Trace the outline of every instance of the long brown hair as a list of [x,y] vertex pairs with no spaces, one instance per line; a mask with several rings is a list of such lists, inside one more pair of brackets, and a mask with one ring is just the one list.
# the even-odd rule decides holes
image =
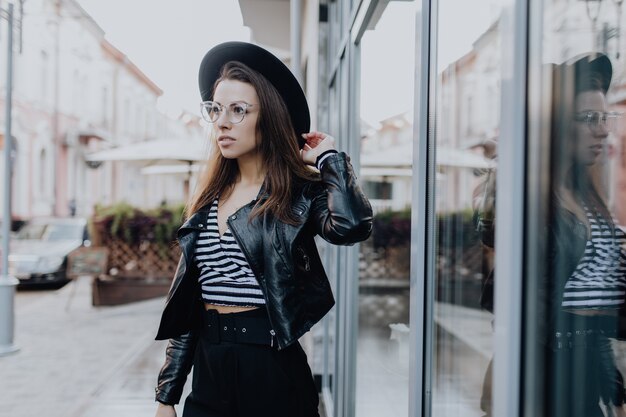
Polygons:
[[[304,163],[300,155],[297,138],[286,105],[276,89],[264,76],[240,62],[232,61],[224,65],[218,78],[213,87],[213,93],[220,82],[224,80],[234,80],[248,83],[254,87],[259,99],[259,114],[256,129],[260,141],[258,148],[264,165],[267,169],[263,187],[268,198],[259,198],[252,211],[250,218],[269,214],[286,223],[295,224],[299,221],[292,212],[290,204],[294,187],[299,182],[319,180],[319,175]],[[184,212],[186,218],[205,206],[211,204],[216,197],[228,198],[239,176],[237,160],[224,158],[215,142],[215,134],[210,134],[211,150],[204,172],[200,176],[193,195],[187,204]]]
[[588,236],[591,232],[591,225],[583,207],[584,204],[595,216],[599,215],[613,227],[612,218],[606,202],[606,193],[602,192],[600,174],[597,163],[592,166],[586,166],[567,153],[562,151],[572,148],[572,128],[575,98],[581,93],[591,91],[598,91],[606,95],[603,85],[603,80],[600,74],[588,71],[577,74],[575,66],[561,66],[555,68],[553,72],[553,81],[551,136],[552,199],[555,208],[561,208],[570,213],[582,223],[586,225]]

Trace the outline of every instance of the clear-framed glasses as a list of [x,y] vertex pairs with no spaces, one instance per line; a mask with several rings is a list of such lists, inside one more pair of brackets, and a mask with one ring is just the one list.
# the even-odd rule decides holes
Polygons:
[[574,120],[581,122],[585,122],[591,131],[595,132],[603,129],[607,131],[612,131],[615,129],[617,121],[622,116],[622,112],[612,112],[590,111],[585,111],[581,112],[575,113]]
[[228,121],[234,124],[238,124],[243,120],[248,111],[248,108],[252,107],[255,105],[244,102],[234,102],[226,106],[214,101],[205,101],[201,103],[201,114],[204,120],[210,123],[215,123],[220,117],[225,110],[226,112]]

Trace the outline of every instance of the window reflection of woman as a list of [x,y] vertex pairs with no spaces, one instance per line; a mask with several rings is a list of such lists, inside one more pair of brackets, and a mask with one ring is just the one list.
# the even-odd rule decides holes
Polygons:
[[622,376],[617,368],[609,337],[615,336],[617,310],[623,305],[626,285],[626,257],[619,246],[625,242],[624,233],[615,225],[601,189],[600,173],[603,150],[613,121],[618,115],[608,111],[606,95],[612,77],[612,66],[607,56],[590,54],[553,68],[553,98],[551,118],[552,191],[551,218],[549,225],[549,263],[544,295],[548,298],[539,302],[547,308],[545,351],[547,376],[545,416],[592,417],[610,415],[623,415],[624,393]]

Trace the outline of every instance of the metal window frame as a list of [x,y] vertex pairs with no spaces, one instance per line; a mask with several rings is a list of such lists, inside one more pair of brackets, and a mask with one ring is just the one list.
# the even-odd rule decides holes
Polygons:
[[[345,307],[342,299],[344,291],[345,279],[342,279],[343,264],[341,248],[336,246],[327,244],[329,251],[332,251],[334,263],[328,266],[334,278],[335,286],[335,295],[338,301],[335,307],[335,321],[333,330],[334,334],[333,344],[334,358],[332,369],[332,390],[327,389],[328,395],[324,395],[325,402],[329,415],[335,417],[340,415],[342,405],[344,384],[344,373],[342,367],[342,361],[345,349],[343,348],[344,338],[342,337],[343,329],[342,323]],[[342,106],[341,102],[340,77],[335,77],[329,85],[329,122],[328,126],[331,131],[340,127],[334,124],[339,124],[341,120],[340,116],[330,117],[330,113],[339,114]],[[338,131],[336,133],[338,137],[342,133]],[[327,339],[324,343],[328,343]]]
[[421,417],[428,412],[426,405],[430,405],[429,396],[430,390],[424,390],[426,380],[430,380],[430,370],[425,372],[432,362],[425,359],[432,357],[427,346],[425,335],[432,332],[426,320],[427,314],[425,310],[427,297],[431,290],[426,287],[432,280],[424,279],[428,276],[427,271],[433,271],[433,257],[428,255],[428,251],[432,246],[432,231],[427,231],[428,224],[433,224],[434,200],[433,195],[434,187],[429,186],[429,182],[434,181],[434,164],[428,162],[435,159],[429,148],[429,129],[430,101],[433,97],[429,93],[434,86],[434,80],[430,78],[431,68],[430,55],[433,29],[431,25],[433,11],[430,0],[422,0],[421,10],[416,17],[416,36],[420,38],[415,47],[414,127],[413,176],[414,180],[413,188],[421,191],[412,194],[411,227],[410,304],[409,392],[416,395],[409,395],[409,417]]
[[[345,278],[358,276],[358,262],[359,244],[349,247],[334,248],[337,252],[336,264],[330,266],[336,273],[337,281],[337,298],[335,332],[335,361],[332,393],[327,386],[322,397],[334,417],[353,417],[356,412],[356,356],[358,329],[358,281]],[[329,43],[338,45],[337,49],[330,51],[335,56],[329,63],[328,89],[339,93],[337,110],[329,107],[329,111],[339,111],[341,115],[340,120],[348,120],[348,123],[337,126],[330,125],[330,129],[338,129],[335,133],[340,140],[346,139],[339,145],[351,155],[351,163],[357,173],[360,167],[360,125],[358,116],[360,112],[359,97],[360,36],[353,37],[352,32],[357,31],[362,34],[368,23],[367,19],[360,20],[356,19],[363,7],[374,8],[379,0],[361,0],[357,3],[350,2],[352,9],[346,16],[347,27],[332,27],[329,32],[333,38]],[[347,13],[349,0],[342,0],[336,7]]]
[[[551,90],[545,88],[543,60],[543,26],[545,2],[541,0],[528,0],[529,27],[528,46],[528,154],[527,163],[528,169],[526,190],[527,222],[526,232],[527,236],[525,267],[527,276],[543,276],[546,272],[545,246],[547,242],[543,242],[548,221],[549,201],[550,183],[549,179],[550,173],[551,147],[549,142],[542,139],[550,136],[550,124],[541,112],[551,107]],[[535,304],[535,298],[525,297],[523,308],[524,325],[522,331],[523,339],[520,376],[522,387],[520,397],[521,416],[535,417],[538,405],[543,408],[545,397],[543,376],[535,373],[527,374],[527,363],[536,367],[543,358],[536,342],[540,317]],[[537,294],[539,290],[538,280],[525,280],[522,294]]]
[[[320,57],[319,64],[320,82],[318,86],[318,128],[322,131],[330,131],[330,92],[326,78],[328,73],[330,52],[330,37],[332,32],[330,26],[330,15],[328,20],[320,25],[318,33],[318,40]],[[336,316],[336,311],[332,310],[323,320],[322,324],[323,328],[322,345],[321,384],[321,400],[324,405],[327,416],[333,416],[334,412],[333,401],[334,365],[336,358],[332,358],[332,364],[333,368],[331,370],[331,337],[334,344],[335,334],[334,327],[331,327],[331,316]],[[324,257],[323,261],[328,273],[331,286],[335,287],[337,278],[332,267],[336,264],[335,259],[337,258],[336,247],[319,242],[324,246]]]
[[[349,411],[353,407],[354,399],[352,392],[354,387],[351,383],[352,363],[352,347],[354,343],[351,339],[353,332],[352,325],[353,319],[352,315],[353,303],[352,296],[354,281],[349,278],[353,276],[351,248],[347,247],[339,247],[337,307],[337,332],[336,339],[337,352],[335,369],[337,384],[335,388],[334,408],[335,416],[350,416]],[[335,78],[339,92],[340,121],[349,120],[349,110],[350,88],[349,77],[350,63],[346,60],[339,65],[337,74]],[[352,149],[349,124],[341,123],[337,132],[340,147],[350,153]],[[343,57],[349,57],[347,50]],[[344,143],[340,140],[345,137]]]
[[498,145],[498,164],[496,190],[496,204],[497,222],[508,227],[496,227],[496,240],[495,263],[501,266],[499,274],[508,279],[498,281],[495,287],[494,320],[493,406],[493,415],[514,416],[520,415],[522,319],[522,285],[524,269],[525,215],[526,143],[528,42],[528,0],[508,0],[504,5],[501,24],[502,41],[501,45],[502,63],[500,139]]
[[[496,284],[496,292],[494,344],[493,405],[493,415],[515,416],[520,415],[522,307],[522,278],[524,263],[524,180],[526,173],[525,145],[526,113],[528,6],[526,0],[507,0],[503,6],[501,30],[502,40],[501,46],[503,67],[500,132],[499,155],[496,206],[498,222],[508,225],[496,229],[496,265],[507,265],[500,268],[500,274],[508,277]],[[431,416],[434,330],[432,316],[435,278],[434,269],[434,190],[433,186],[435,144],[431,135],[436,117],[436,89],[437,69],[436,64],[438,16],[438,0],[422,0],[421,50],[416,55],[421,61],[417,63],[416,76],[419,81],[416,86],[414,135],[416,143],[413,159],[415,171],[424,192],[413,195],[412,232],[411,299],[411,334],[410,391],[421,394],[410,399],[409,416],[414,417]],[[518,240],[509,238],[518,235]]]
[[[354,277],[358,279],[348,280],[345,296],[346,308],[346,354],[344,358],[347,387],[346,401],[343,416],[351,417],[356,415],[356,380],[357,358],[358,322],[359,306],[359,257],[360,243],[346,248],[346,277]],[[346,61],[347,65],[346,72],[346,97],[347,134],[348,142],[346,148],[350,156],[355,172],[360,172],[360,102],[359,98],[360,80],[360,46],[350,43],[346,50]]]
[[[335,264],[328,266],[335,276],[337,304],[335,308],[334,349],[335,358],[333,370],[332,391],[328,385],[324,387],[322,397],[330,415],[336,417],[354,415],[355,405],[355,380],[356,358],[354,354],[356,350],[356,338],[358,315],[358,281],[346,278],[358,275],[358,244],[351,247],[332,247],[328,249],[335,255]],[[329,118],[329,128],[338,140],[340,147],[351,154],[351,162],[358,173],[359,161],[358,151],[360,147],[358,131],[360,125],[356,117],[358,110],[354,86],[359,81],[355,75],[354,48],[348,44],[349,34],[344,35],[331,31],[341,37],[342,43],[328,80],[329,98],[329,113],[336,112],[339,118]],[[328,340],[324,340],[325,350],[329,352]],[[352,123],[340,123],[347,119]],[[326,378],[327,384],[331,382]]]

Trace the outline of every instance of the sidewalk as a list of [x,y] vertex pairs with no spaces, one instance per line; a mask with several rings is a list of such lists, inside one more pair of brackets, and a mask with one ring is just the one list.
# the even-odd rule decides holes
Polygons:
[[102,416],[131,417],[155,416],[154,389],[157,375],[164,358],[165,342],[155,342],[154,338],[163,304],[162,298],[113,307],[92,307],[91,302],[90,278],[83,277],[59,290],[42,293],[19,293],[16,297],[16,319],[15,342],[20,352],[0,358],[0,416],[23,417],[45,416],[50,417],[98,417]]

